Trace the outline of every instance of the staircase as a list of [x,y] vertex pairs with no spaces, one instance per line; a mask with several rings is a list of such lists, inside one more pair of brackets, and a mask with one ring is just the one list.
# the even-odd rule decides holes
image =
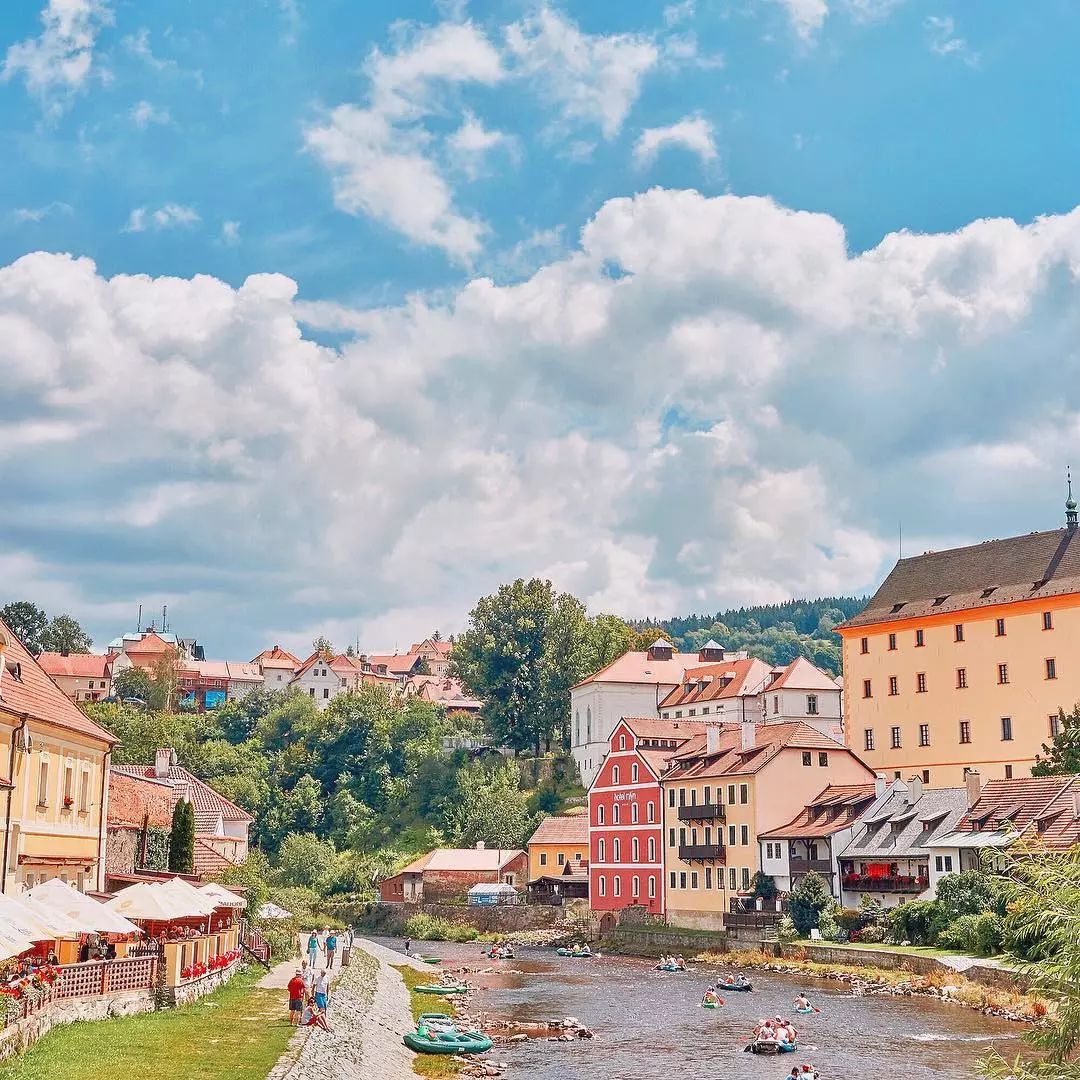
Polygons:
[[250,927],[246,920],[242,920],[240,928],[240,936],[239,943],[244,952],[269,971],[271,967],[271,947],[258,930]]

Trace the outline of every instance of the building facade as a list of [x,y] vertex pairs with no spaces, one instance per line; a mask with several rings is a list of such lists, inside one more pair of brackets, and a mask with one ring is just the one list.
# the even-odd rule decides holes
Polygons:
[[690,739],[704,730],[702,725],[689,721],[677,722],[646,718],[624,718],[618,722],[609,739],[609,749],[589,788],[589,885],[590,909],[601,912],[617,912],[629,906],[642,906],[655,915],[664,915],[665,908],[662,794],[659,781],[672,755]]
[[160,779],[126,774],[110,768],[106,853],[106,877],[113,881],[136,878],[140,871],[162,872],[168,869],[168,842],[172,824],[173,798],[171,785]]
[[41,652],[37,658],[39,665],[64,693],[74,702],[95,701],[103,700],[111,695],[111,655],[84,653]]
[[412,644],[409,652],[418,656],[422,663],[426,663],[430,675],[439,678],[444,678],[448,675],[450,663],[450,654],[453,642],[428,638],[421,642]]
[[87,891],[104,888],[109,758],[117,739],[89,719],[57,686],[5,624],[0,621],[0,737],[9,749],[0,779],[0,810],[4,815],[3,851],[0,855],[0,892],[14,894],[50,878],[59,878]]
[[977,768],[984,780],[1026,777],[1042,747],[1057,731],[1059,710],[1071,711],[1080,698],[1080,662],[1074,657],[1080,637],[1080,537],[1072,504],[1066,528],[901,559],[863,611],[837,629],[842,636],[848,744],[890,779],[918,775],[928,787],[963,785],[965,768]]
[[589,819],[587,810],[574,813],[549,816],[542,821],[528,842],[529,868],[528,874],[530,882],[544,876],[561,875],[567,864],[578,870],[587,869],[589,856]]
[[475,885],[502,884],[521,890],[527,885],[528,855],[524,850],[487,848],[481,843],[474,848],[460,849],[437,849],[422,856],[394,875],[383,880],[379,886],[381,901],[390,903],[461,902]]

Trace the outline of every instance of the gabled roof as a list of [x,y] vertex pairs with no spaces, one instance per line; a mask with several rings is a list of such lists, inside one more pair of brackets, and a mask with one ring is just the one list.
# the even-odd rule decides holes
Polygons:
[[458,849],[440,848],[427,853],[405,867],[398,873],[418,873],[426,870],[452,872],[472,872],[483,873],[500,871],[526,852],[518,849],[474,848]]
[[979,798],[955,826],[955,831],[969,836],[1004,831],[1011,836],[1014,831],[1035,836],[1050,847],[1061,849],[1069,848],[1080,842],[1080,819],[1077,815],[1074,800],[1080,793],[1080,776],[1047,776],[988,781]]
[[479,709],[483,705],[482,701],[468,694],[460,680],[448,677],[413,675],[408,680],[416,691],[416,695],[422,699],[444,705],[448,709],[458,708],[463,709]]
[[671,660],[651,659],[647,651],[632,651],[624,654],[575,685],[574,689],[592,683],[623,683],[653,685],[678,684],[687,668],[699,663],[697,653],[673,653]]
[[760,693],[767,679],[770,670],[767,664],[757,658],[748,658],[701,665],[687,669],[681,682],[659,704],[659,708],[666,709]]
[[1055,529],[900,559],[862,612],[840,625],[842,630],[868,625],[1080,592],[1080,530]]
[[857,785],[829,785],[805,808],[794,819],[783,826],[759,834],[759,839],[787,839],[827,837],[850,827],[858,821],[860,813],[875,799],[875,783]]
[[544,819],[530,838],[527,844],[551,844],[580,845],[587,849],[589,841],[589,821],[587,815],[576,814],[571,816],[553,815]]
[[41,652],[36,659],[42,668],[51,678],[64,677],[74,677],[104,679],[109,676],[110,656],[87,653],[72,653],[65,655],[58,652]]
[[638,739],[663,739],[684,742],[694,736],[704,734],[707,725],[702,721],[691,719],[670,720],[652,717],[623,717],[620,722],[626,725]]
[[[7,637],[8,645],[0,662],[0,711],[20,716],[25,713],[33,719],[51,724],[92,738],[110,745],[118,743],[116,737],[90,719],[53,681],[7,625],[0,621],[0,629]],[[18,666],[19,677],[7,665]]]
[[301,660],[276,644],[272,649],[264,650],[252,659],[251,663],[267,668],[286,668],[295,670],[301,666]]
[[452,646],[452,642],[446,640],[434,641],[431,637],[420,642],[411,644],[410,653],[418,653],[426,647],[443,656],[449,656]]
[[405,654],[377,654],[367,655],[365,659],[374,668],[385,666],[388,672],[398,675],[411,674],[422,658],[415,651]]
[[205,840],[196,837],[194,847],[194,870],[196,875],[201,878],[216,876],[229,868],[238,865],[234,861],[221,853]]
[[152,654],[156,655],[165,653],[176,648],[176,644],[164,639],[155,632],[148,632],[139,640],[126,645],[124,651],[129,654]]
[[781,670],[779,676],[765,688],[769,691],[782,688],[800,690],[838,691],[838,687],[833,678],[821,670],[804,657],[799,656]]
[[131,765],[112,765],[113,770],[129,775],[166,780],[173,788],[174,802],[184,797],[191,801],[196,818],[197,832],[205,831],[198,827],[201,820],[210,831],[212,821],[216,823],[219,817],[225,821],[252,822],[252,816],[182,766],[171,765],[165,777],[158,778],[155,766]]
[[913,797],[907,785],[896,781],[888,790],[871,804],[863,814],[850,843],[839,855],[844,859],[854,858],[890,860],[901,858],[928,857],[930,848],[937,838],[952,831],[967,809],[967,787],[923,790],[917,798]]

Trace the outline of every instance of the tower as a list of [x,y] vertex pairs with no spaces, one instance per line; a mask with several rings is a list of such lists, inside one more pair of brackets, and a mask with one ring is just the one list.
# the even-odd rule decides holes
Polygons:
[[1077,502],[1073,496],[1071,485],[1071,468],[1067,468],[1067,478],[1068,490],[1067,499],[1065,504],[1066,510],[1066,523],[1068,531],[1073,531],[1077,529],[1078,521]]

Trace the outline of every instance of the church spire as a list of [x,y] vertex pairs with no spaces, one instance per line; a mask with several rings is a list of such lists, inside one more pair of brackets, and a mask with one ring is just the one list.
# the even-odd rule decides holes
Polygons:
[[1077,502],[1073,496],[1071,484],[1071,468],[1067,467],[1067,475],[1068,493],[1066,503],[1066,522],[1068,530],[1072,531],[1077,529],[1078,521],[1077,506]]

